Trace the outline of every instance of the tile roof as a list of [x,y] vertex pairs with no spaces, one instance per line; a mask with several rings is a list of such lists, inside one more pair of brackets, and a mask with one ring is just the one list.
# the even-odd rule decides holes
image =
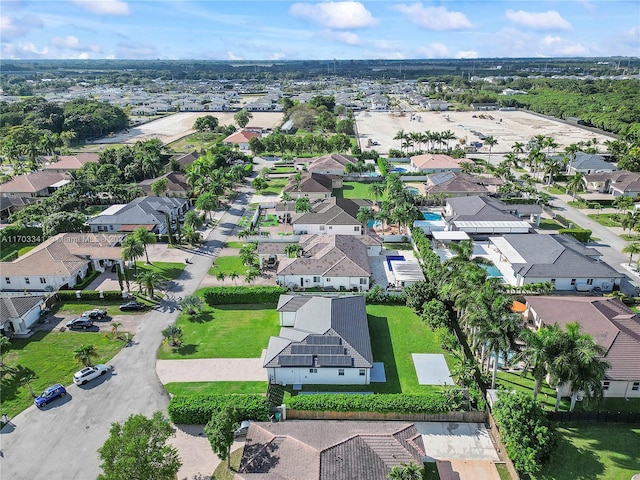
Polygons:
[[607,378],[618,380],[640,380],[640,318],[632,311],[618,300],[610,297],[578,297],[570,296],[546,297],[526,296],[525,298],[529,306],[534,310],[545,325],[557,324],[564,329],[568,323],[576,322],[580,324],[581,331],[592,335],[597,343],[605,349],[606,353],[605,358],[611,366],[607,371]]
[[342,277],[346,276],[361,277],[370,276],[371,272],[366,245],[360,239],[366,236],[336,235],[313,235],[301,237],[299,243],[303,248],[303,257],[287,258],[281,260],[277,273],[278,276],[291,275],[311,275],[331,277]]
[[332,185],[332,179],[328,176],[323,174],[312,172],[305,172],[302,177],[299,188],[296,188],[295,182],[292,177],[289,177],[288,182],[282,192],[298,192],[321,193],[332,193],[333,190]]
[[1,185],[1,189],[2,193],[21,193],[32,194],[52,186],[57,183],[64,180],[69,180],[69,176],[65,173],[61,173],[54,171],[42,170],[31,173],[20,175]]
[[453,211],[453,215],[446,219],[451,222],[462,221],[520,221],[519,215],[527,216],[533,214],[542,214],[542,209],[539,205],[519,204],[507,204],[497,199],[491,197],[477,196],[467,196],[465,197],[456,197],[448,199],[447,203]]
[[617,168],[615,164],[610,162],[606,162],[602,156],[594,154],[589,154],[582,152],[577,152],[574,159],[570,165],[571,168],[581,170],[587,169],[588,170],[616,170]]
[[44,170],[77,170],[83,167],[87,163],[95,163],[99,161],[99,153],[84,152],[86,153],[78,153],[74,155],[65,155],[57,157],[57,162],[55,156],[47,156],[43,157],[45,162],[53,162],[43,167]]
[[451,193],[468,193],[487,194],[489,191],[482,182],[482,177],[479,177],[463,173],[451,172],[433,174],[428,176],[425,187],[425,192],[428,194]]
[[223,141],[223,143],[248,143],[251,138],[260,137],[260,134],[252,131],[246,130],[241,130],[226,137]]
[[640,174],[635,172],[623,171],[616,171],[612,172],[601,172],[585,175],[584,179],[586,183],[597,182],[602,182],[609,181],[611,187],[623,192],[640,192]]
[[311,206],[311,211],[303,214],[293,220],[293,225],[362,225],[357,219],[358,210],[366,207],[370,208],[374,205],[370,200],[360,199],[350,199],[332,197],[315,202]]
[[332,170],[336,170],[343,171],[346,164],[351,164],[355,165],[357,163],[357,159],[350,156],[339,154],[330,154],[313,158],[307,167],[309,171],[319,170],[323,171]]
[[44,296],[40,295],[5,295],[0,295],[0,322],[4,322],[13,319],[18,319],[30,311],[36,306],[40,305],[44,301]]
[[462,169],[461,161],[459,160],[444,154],[424,154],[411,157],[411,164],[415,167],[421,170],[438,169]]
[[[341,366],[356,368],[371,368],[373,363],[364,296],[351,296],[329,297],[311,296],[301,300],[286,295],[278,304],[278,312],[295,312],[294,327],[282,327],[279,337],[271,337],[264,362],[264,368],[283,366],[282,355],[295,360],[305,356],[311,358],[312,362],[308,366],[318,367],[334,365],[338,363],[323,363],[323,356],[340,357]],[[319,336],[332,338],[326,339],[315,339]],[[286,338],[287,342],[281,340]]]
[[400,422],[315,421],[293,421],[277,423],[253,422],[249,429],[237,478],[248,480],[258,479],[272,480],[386,480],[391,469],[398,464],[413,462],[421,465],[424,454],[423,442],[414,425]]
[[[506,242],[525,261],[525,263],[511,263],[515,273],[524,277],[541,278],[620,278],[622,275],[606,263],[595,259],[603,254],[593,248],[586,247],[574,238],[568,235],[551,234],[547,235],[531,234],[510,234],[500,237],[489,237],[490,241],[495,244]],[[498,241],[493,242],[494,238]]]
[[112,213],[107,210],[86,222],[90,225],[106,225],[125,224],[158,225],[165,222],[165,217],[162,211],[168,211],[182,207],[189,201],[186,199],[171,197],[161,197],[149,196],[137,198]]
[[158,179],[166,178],[168,182],[167,185],[167,193],[185,193],[190,189],[184,174],[180,172],[170,172],[156,178],[144,180],[138,183],[138,187],[139,185],[145,193],[151,193],[151,185]]

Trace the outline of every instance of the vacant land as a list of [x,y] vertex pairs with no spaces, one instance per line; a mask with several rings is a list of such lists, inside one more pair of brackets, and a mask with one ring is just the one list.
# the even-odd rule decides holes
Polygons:
[[12,418],[33,403],[27,383],[28,378],[35,395],[39,394],[46,388],[56,383],[67,385],[71,383],[73,374],[82,368],[82,364],[74,358],[74,351],[82,345],[95,345],[99,357],[93,359],[94,364],[107,362],[122,348],[123,342],[100,333],[84,332],[38,332],[26,339],[13,339],[9,350],[4,355],[1,382],[1,393],[0,408]]
[[634,474],[640,472],[640,427],[627,425],[605,424],[579,424],[562,426],[559,430],[561,437],[553,457],[542,473],[533,477],[538,480],[562,480],[566,479],[587,480],[599,479],[604,480],[630,479]]
[[[334,196],[341,198],[347,198],[368,199],[373,201],[376,199],[371,192],[371,187],[372,183],[350,182],[344,182],[342,189],[334,190]],[[378,200],[382,200],[379,197]]]
[[174,382],[165,384],[165,388],[171,395],[209,395],[232,394],[264,394],[267,390],[267,382],[253,381],[238,382],[230,381],[218,381],[216,382]]
[[245,266],[239,256],[223,256],[215,259],[215,264],[209,269],[209,275],[215,276],[222,272],[227,278],[233,273],[237,273],[238,275],[242,275],[246,274],[248,267]]
[[175,324],[183,330],[183,345],[174,351],[166,344],[161,347],[158,357],[162,359],[211,358],[258,358],[267,346],[270,337],[278,334],[280,329],[277,312],[274,305],[252,304],[254,305],[219,305],[215,307],[205,306],[201,313],[191,316],[183,313],[178,318]]

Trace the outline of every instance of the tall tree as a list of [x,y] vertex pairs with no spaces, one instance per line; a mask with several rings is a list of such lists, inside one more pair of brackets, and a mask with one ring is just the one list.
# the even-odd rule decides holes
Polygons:
[[[147,245],[155,244],[157,240],[155,234],[149,231],[144,227],[139,227],[133,232],[133,236],[143,245],[147,266],[151,264],[148,256],[148,252]],[[167,225],[167,228],[170,229],[170,225]]]
[[521,337],[524,342],[524,348],[516,358],[525,360],[525,366],[523,373],[530,369],[534,379],[533,399],[536,400],[542,380],[551,372],[551,363],[559,352],[561,345],[562,333],[557,324],[550,326],[545,326],[535,331],[524,329],[521,333]]
[[631,265],[633,255],[636,254],[640,253],[640,242],[635,242],[627,244],[622,250],[622,253],[627,253],[630,255],[629,260],[629,264]]
[[498,144],[498,141],[492,136],[487,136],[484,140],[485,144],[489,147],[489,163],[491,162],[491,158],[492,150],[493,147]]
[[208,439],[212,448],[213,452],[217,455],[220,460],[226,460],[228,469],[230,466],[230,450],[234,440],[234,432],[239,426],[239,414],[238,410],[228,403],[227,405],[214,415],[204,428],[204,432]]
[[149,480],[174,480],[181,465],[177,450],[173,446],[167,445],[167,441],[174,432],[173,428],[163,417],[161,412],[155,412],[150,419],[142,415],[131,415],[124,424],[112,423],[109,437],[102,447],[97,450],[102,462],[100,466],[104,472],[98,476],[98,480],[120,480],[124,479]]
[[310,202],[308,197],[298,197],[295,202],[295,207],[296,213],[305,213],[311,211],[311,207]]
[[156,196],[160,196],[164,195],[167,191],[168,187],[168,179],[165,177],[155,180],[151,185],[151,192]]
[[249,122],[253,116],[251,113],[244,109],[239,111],[234,115],[234,119],[236,123],[241,127],[239,128],[244,128]]
[[[133,262],[134,268],[134,275],[137,274],[136,260],[144,255],[145,251],[145,247],[142,243],[135,235],[131,234],[126,237],[122,242],[122,256],[125,261],[129,261]],[[125,274],[126,277],[126,271]]]
[[217,198],[211,192],[206,192],[200,195],[196,201],[195,206],[197,209],[202,211],[205,213],[205,217],[208,217],[209,221],[211,221],[211,212],[219,207],[219,202]]
[[584,174],[580,172],[576,172],[573,176],[569,177],[566,186],[568,191],[571,191],[573,199],[575,200],[577,191],[581,191],[584,187],[583,182]]

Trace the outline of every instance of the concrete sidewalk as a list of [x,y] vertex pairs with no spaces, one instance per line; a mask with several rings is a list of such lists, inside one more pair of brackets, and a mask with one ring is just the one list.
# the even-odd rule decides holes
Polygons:
[[156,372],[163,385],[172,382],[254,381],[267,381],[267,371],[262,367],[266,351],[264,349],[260,358],[219,358],[172,360],[156,360]]

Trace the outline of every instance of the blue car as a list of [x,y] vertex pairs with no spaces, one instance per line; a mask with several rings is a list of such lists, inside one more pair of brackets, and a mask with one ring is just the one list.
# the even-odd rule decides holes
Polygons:
[[60,384],[56,384],[50,387],[49,387],[42,392],[42,394],[34,399],[34,403],[38,408],[42,408],[52,401],[60,397],[63,397],[67,393],[65,388]]

